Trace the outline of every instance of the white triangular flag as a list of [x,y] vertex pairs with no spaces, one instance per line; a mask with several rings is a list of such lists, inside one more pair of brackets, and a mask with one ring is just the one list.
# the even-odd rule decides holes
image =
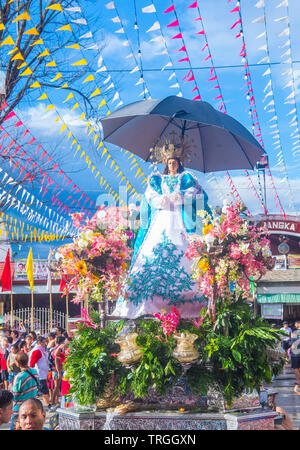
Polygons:
[[127,40],[123,42],[122,45],[125,46],[129,46],[130,44],[129,40]]
[[259,64],[263,62],[264,63],[269,63],[270,61],[270,60],[269,56],[267,56],[263,58],[256,64]]
[[277,47],[279,48],[283,48],[290,45],[291,43],[290,39],[289,39],[282,45]]
[[120,93],[116,92],[112,100],[113,101],[115,101],[119,99],[120,97],[119,98],[119,94]]
[[262,76],[265,76],[271,73],[271,71],[269,67],[263,74]]
[[252,23],[263,23],[265,20],[265,16],[263,16],[265,15],[261,16],[253,20]]
[[280,37],[284,36],[288,36],[290,32],[289,29],[290,28],[286,28],[281,32],[276,35]]
[[151,39],[150,42],[165,42],[165,40],[163,36],[161,35],[160,35],[156,37]]
[[123,27],[115,31],[115,33],[120,33],[124,34],[125,32],[125,31]]
[[179,86],[180,88],[179,83],[177,83],[175,84],[170,86],[170,88],[179,88]]
[[114,23],[120,23],[121,21],[119,16],[117,16],[111,19]]
[[266,44],[258,48],[258,50],[262,50],[267,51],[268,49],[267,45]]
[[137,65],[135,68],[130,71],[130,75],[131,74],[139,70],[139,68]]
[[168,80],[170,80],[175,76],[176,76],[175,72],[174,72],[169,76]]
[[283,21],[287,23],[289,22],[289,20],[288,16],[285,16],[280,18],[274,19],[275,22],[279,22]]
[[109,2],[109,3],[105,5],[107,9],[115,9],[115,3],[113,1]]
[[276,8],[283,7],[284,6],[288,6],[288,0],[283,0],[281,3],[276,6]]
[[159,21],[157,21],[145,32],[155,31],[159,29],[160,29],[160,25]]
[[264,32],[257,36],[256,39],[258,39],[266,35],[266,31],[264,31]]
[[92,38],[92,36],[93,36],[91,32],[89,32],[79,37],[79,39],[88,38]]
[[137,83],[134,84],[137,85],[138,85],[143,83],[144,81],[143,77],[140,77],[140,78]]
[[82,24],[87,25],[87,23],[86,19],[82,18],[78,18],[80,19],[71,20],[71,22],[79,24]]
[[261,8],[265,6],[264,1],[265,0],[259,0],[255,5],[256,8]]
[[142,8],[142,12],[147,13],[152,13],[156,12],[156,10],[154,4],[152,4],[148,6]]
[[161,70],[162,71],[167,67],[173,66],[172,65],[172,63],[170,62],[166,64]]

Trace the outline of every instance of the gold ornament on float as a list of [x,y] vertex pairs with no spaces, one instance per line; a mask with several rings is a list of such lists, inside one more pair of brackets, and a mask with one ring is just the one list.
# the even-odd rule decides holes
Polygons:
[[136,343],[136,339],[138,335],[135,331],[118,338],[115,343],[120,345],[121,350],[117,357],[120,362],[126,366],[134,363],[141,359],[142,355],[140,348]]
[[197,360],[199,356],[199,352],[195,349],[194,344],[195,340],[199,337],[195,334],[190,333],[188,334],[180,333],[182,334],[173,335],[177,342],[177,345],[173,352],[174,358],[178,360],[182,364],[188,364],[193,362]]

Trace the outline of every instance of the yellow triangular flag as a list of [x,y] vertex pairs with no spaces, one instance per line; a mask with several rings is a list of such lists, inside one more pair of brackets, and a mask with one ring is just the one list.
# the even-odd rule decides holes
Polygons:
[[0,26],[0,31],[5,29],[5,27],[3,23],[1,23]]
[[98,107],[98,109],[104,105],[106,104],[106,103],[105,99],[103,99]]
[[90,75],[83,81],[82,85],[83,84],[89,81],[95,80],[94,76],[92,75]]
[[35,290],[34,289],[33,269],[33,260],[32,253],[32,249],[30,246],[30,248],[26,264],[26,271],[28,279],[30,286],[31,291]]
[[44,42],[42,38],[39,39],[34,42],[29,45],[32,46],[39,44],[44,44]]
[[47,62],[46,66],[51,67],[56,67],[56,65],[55,61],[53,61],[48,63]]
[[87,65],[87,61],[84,59],[81,60],[71,64],[72,66],[83,65]]
[[63,132],[66,127],[66,123],[65,125],[64,123],[61,129],[60,134]]
[[49,49],[44,49],[46,50],[37,56],[39,58],[45,56],[49,56],[50,54],[48,50]]
[[65,98],[64,103],[68,101],[69,99],[74,97],[74,94],[72,93],[70,93],[66,99]]
[[20,74],[20,76],[24,76],[31,75],[33,73],[31,69],[28,67],[27,69]]
[[63,10],[61,6],[62,5],[58,3],[56,4],[50,5],[44,9],[51,9],[59,11],[63,11]]
[[55,109],[54,105],[52,104],[51,104],[47,106],[46,111],[48,110]]
[[36,100],[38,100],[47,99],[48,97],[46,93],[43,93],[45,94],[41,94],[43,95]]
[[24,60],[24,58],[21,53],[22,52],[18,52],[12,59],[12,61],[17,60]]
[[30,84],[30,88],[32,88],[41,87],[40,83],[37,81],[31,85]]
[[90,95],[90,99],[91,98],[97,95],[101,94],[101,92],[99,88],[98,88]]
[[80,47],[79,44],[72,44],[74,45],[69,45],[65,46],[66,48],[79,49],[80,51]]
[[39,34],[35,27],[34,27],[30,29],[29,29],[22,34],[26,35],[39,35]]
[[13,40],[10,35],[1,43],[1,46],[6,45],[15,45],[15,44]]
[[31,20],[31,19],[28,13],[26,12],[24,12],[24,13],[16,17],[12,22],[12,23],[16,22],[20,20]]
[[68,24],[66,25],[61,27],[56,30],[57,31],[71,31],[72,33],[72,29],[70,25]]
[[24,67],[27,66],[27,63],[24,61],[21,65],[16,68],[20,69]]
[[62,74],[60,73],[58,73],[54,78],[49,81],[53,82],[62,77]]
[[76,103],[71,110],[73,110],[77,108],[78,106],[79,108],[79,104],[77,103]]

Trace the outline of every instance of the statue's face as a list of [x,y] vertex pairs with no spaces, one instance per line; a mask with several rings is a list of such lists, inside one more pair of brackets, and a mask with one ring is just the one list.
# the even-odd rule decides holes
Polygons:
[[177,160],[175,159],[169,159],[167,163],[168,167],[168,172],[171,174],[176,174],[178,171],[179,165]]

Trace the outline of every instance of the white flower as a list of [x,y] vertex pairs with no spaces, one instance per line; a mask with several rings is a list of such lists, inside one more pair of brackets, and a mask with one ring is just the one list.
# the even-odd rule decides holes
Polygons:
[[241,243],[239,246],[239,248],[243,254],[247,254],[249,249],[249,243]]

